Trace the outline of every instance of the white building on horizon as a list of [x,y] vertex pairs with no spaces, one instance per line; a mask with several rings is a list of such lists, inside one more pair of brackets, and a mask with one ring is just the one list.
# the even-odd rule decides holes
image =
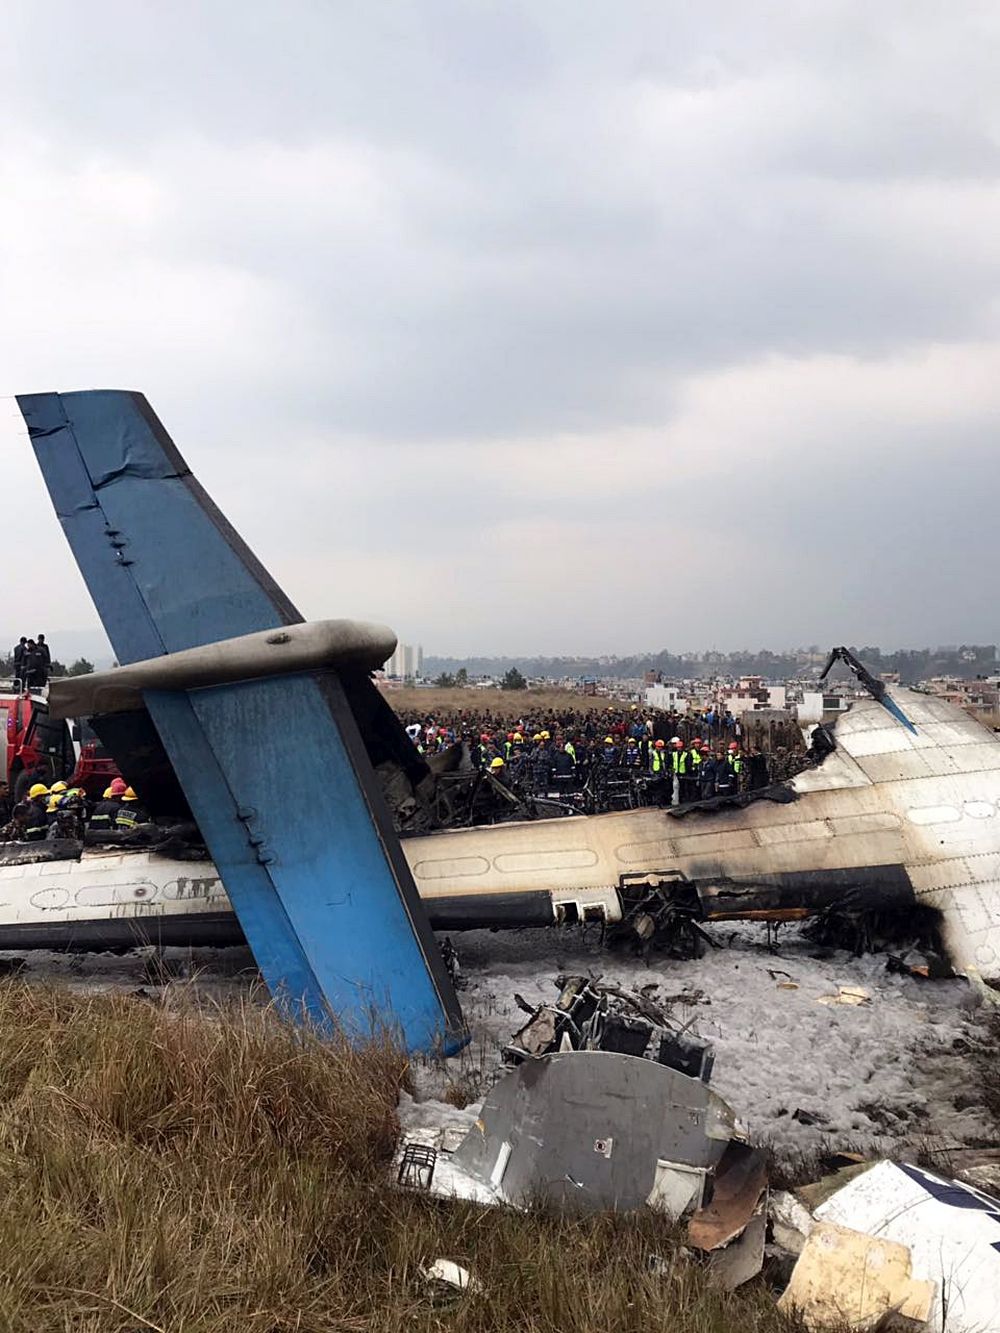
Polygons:
[[400,642],[384,668],[387,677],[404,681],[420,679],[423,674],[423,650],[421,645],[408,645]]

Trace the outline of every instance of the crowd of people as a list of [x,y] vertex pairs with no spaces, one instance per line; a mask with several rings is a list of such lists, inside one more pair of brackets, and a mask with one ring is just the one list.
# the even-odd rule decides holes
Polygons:
[[[127,833],[148,822],[150,817],[132,788],[117,777],[104,792],[101,801],[90,803],[83,789],[58,780],[50,786],[37,782],[28,789],[27,800],[16,803],[0,830],[0,843],[23,842],[29,843],[60,839],[82,840],[88,831],[96,835]],[[6,784],[0,785],[0,810],[5,814],[10,807]]]
[[12,651],[14,675],[26,689],[42,688],[47,684],[51,668],[51,654],[44,635],[40,632],[34,640],[22,635]]
[[[422,754],[440,753],[461,742],[473,765],[487,771],[513,789],[528,794],[590,792],[596,796],[595,807],[601,807],[600,791],[628,792],[628,804],[677,804],[760,789],[784,777],[781,757],[764,753],[755,743],[744,748],[743,725],[731,713],[710,708],[690,713],[646,711],[635,705],[577,712],[569,711],[538,716],[496,716],[462,711],[451,718],[407,716],[404,720],[408,736]],[[612,796],[603,805],[616,804]]]

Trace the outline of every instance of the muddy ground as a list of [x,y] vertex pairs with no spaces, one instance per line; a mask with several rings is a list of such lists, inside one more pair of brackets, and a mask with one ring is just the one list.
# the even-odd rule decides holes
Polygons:
[[[984,1031],[977,997],[964,981],[924,981],[887,972],[885,955],[854,956],[815,947],[796,929],[786,929],[772,948],[762,927],[727,927],[712,931],[717,946],[699,960],[639,959],[609,954],[596,936],[577,930],[476,931],[453,937],[460,954],[461,1001],[473,1038],[464,1052],[448,1062],[416,1060],[413,1071],[414,1097],[405,1096],[401,1110],[404,1127],[471,1124],[487,1089],[502,1070],[500,1050],[524,1019],[514,993],[532,1005],[556,999],[555,977],[565,973],[587,974],[635,991],[642,987],[679,1022],[714,1044],[716,1056],[712,1084],[733,1106],[756,1141],[771,1144],[778,1158],[788,1160],[828,1147],[894,1156],[939,1154],[998,1142],[997,1122],[986,1104],[975,1052]],[[148,950],[127,954],[0,954],[0,965],[29,980],[56,981],[81,989],[121,989],[154,996],[188,986],[214,1000],[253,992],[266,1002],[250,953],[244,949],[168,949],[157,959]],[[870,997],[861,1005],[823,1003],[845,986]]]

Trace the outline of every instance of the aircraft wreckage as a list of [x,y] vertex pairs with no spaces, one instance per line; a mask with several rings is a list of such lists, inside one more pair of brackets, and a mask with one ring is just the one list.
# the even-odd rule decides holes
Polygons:
[[363,1029],[374,1021],[399,1027],[410,1049],[461,1045],[463,1028],[458,1002],[432,930],[597,922],[645,947],[696,945],[706,923],[723,920],[786,921],[825,916],[855,923],[894,920],[914,935],[936,935],[956,972],[1000,982],[1000,741],[964,711],[934,696],[882,685],[844,654],[872,694],[814,734],[809,766],[787,783],[750,794],[675,807],[431,831],[438,778],[417,752],[369,676],[390,655],[396,638],[382,627],[337,620],[307,625],[198,485],[142,395],[103,391],[18,399],[53,502],[120,662],[118,670],[51,684],[49,706],[54,718],[86,715],[158,822],[129,845],[97,848],[69,842],[0,847],[0,949],[248,942],[273,994],[291,1009]]

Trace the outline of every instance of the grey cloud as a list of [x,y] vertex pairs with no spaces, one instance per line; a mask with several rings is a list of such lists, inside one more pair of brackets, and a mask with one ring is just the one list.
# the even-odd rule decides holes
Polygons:
[[[690,647],[703,641],[701,602],[724,605],[731,582],[723,557],[704,557],[696,527],[667,569],[698,571],[690,586],[672,588],[665,620],[639,633],[657,584],[597,561],[605,533],[620,553],[645,520],[693,494],[716,524],[720,494],[734,493],[781,600],[738,608],[733,641],[817,639],[823,627],[814,592],[835,574],[851,592],[847,609],[868,627],[843,638],[937,637],[906,570],[939,593],[967,556],[979,562],[990,523],[979,492],[969,500],[967,531],[940,557],[914,538],[914,517],[930,525],[941,472],[965,487],[946,450],[961,438],[991,484],[996,472],[980,451],[994,405],[969,422],[940,416],[918,431],[896,399],[853,428],[873,443],[838,471],[838,446],[809,415],[779,424],[775,456],[749,472],[742,437],[759,439],[767,398],[727,420],[723,439],[696,413],[714,491],[675,470],[691,387],[740,366],[764,376],[775,357],[805,367],[832,354],[878,369],[918,350],[997,339],[1000,99],[994,78],[1000,26],[994,7],[975,3],[954,14],[924,0],[870,9],[853,0],[800,11],[783,4],[601,5],[427,1],[345,7],[307,0],[281,4],[14,3],[0,57],[0,105],[8,130],[0,155],[15,164],[0,212],[0,271],[8,297],[0,337],[15,389],[130,382],[145,389],[191,461],[303,601],[323,596],[313,570],[327,559],[369,561],[377,576],[344,581],[458,648],[504,648],[496,627],[516,622],[524,641],[510,649],[625,649],[676,631]],[[494,461],[520,444],[554,452],[563,434],[602,442],[635,476],[624,494],[591,452],[565,456],[577,483],[533,479],[525,455],[507,475]],[[421,548],[436,579],[461,541],[483,548],[451,577],[461,623],[402,569],[394,590],[391,561]],[[537,612],[489,564],[517,543],[516,575],[537,580]],[[988,628],[989,618],[964,591],[940,616]],[[547,519],[568,561],[548,577]],[[599,624],[590,616],[596,594],[615,605]],[[17,222],[36,210],[42,247]],[[882,583],[866,574],[884,544]],[[572,551],[589,586],[572,587]],[[478,608],[485,581],[497,605]]]

